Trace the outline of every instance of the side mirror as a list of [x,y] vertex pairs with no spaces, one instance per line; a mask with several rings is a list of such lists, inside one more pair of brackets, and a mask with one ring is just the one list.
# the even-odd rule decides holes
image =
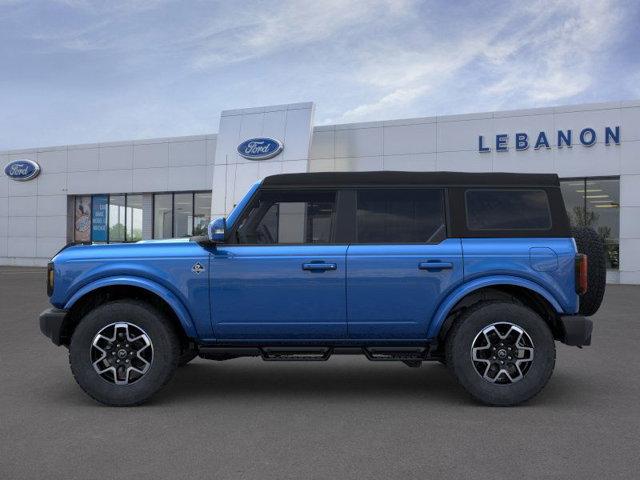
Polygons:
[[210,222],[208,229],[208,236],[210,241],[214,243],[224,243],[226,230],[226,220],[223,216]]

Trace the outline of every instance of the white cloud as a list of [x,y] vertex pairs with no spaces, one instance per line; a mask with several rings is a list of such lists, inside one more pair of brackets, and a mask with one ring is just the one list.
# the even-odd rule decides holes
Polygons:
[[418,98],[429,90],[428,86],[408,88],[401,88],[397,89],[374,102],[360,105],[355,108],[348,110],[341,115],[340,121],[355,121],[364,118],[371,118],[378,115],[391,112],[398,107],[406,106]]
[[283,0],[271,8],[253,9],[243,7],[233,11],[226,12],[232,22],[222,24],[215,22],[209,27],[197,32],[193,40],[199,51],[192,61],[196,68],[205,69],[257,58],[279,51],[335,38],[340,32],[348,29],[373,23],[377,20],[401,17],[407,12],[413,2],[406,0],[334,0],[315,1]]
[[[352,76],[371,89],[371,93],[366,101],[349,109],[340,117],[339,121],[354,121],[370,119],[375,115],[402,115],[407,105],[429,95],[436,95],[439,88],[450,90],[452,85],[468,82],[477,85],[476,100],[479,107],[507,104],[515,94],[522,101],[539,105],[563,101],[585,92],[593,82],[594,70],[597,54],[616,38],[616,31],[621,19],[610,1],[602,0],[587,2],[576,0],[560,3],[544,0],[526,4],[518,3],[491,20],[491,24],[483,28],[482,19],[470,18],[471,23],[461,26],[459,33],[444,39],[426,37],[420,48],[409,49],[401,42],[388,42],[382,49],[378,45],[360,54],[364,59],[362,66]],[[467,104],[467,109],[475,109],[474,105]]]
[[[3,72],[0,99],[5,109],[0,125],[5,143],[1,148],[207,132],[215,131],[218,112],[225,108],[315,100],[319,122],[346,122],[539,106],[562,103],[640,97],[633,18],[640,10],[633,2],[621,6],[605,0],[458,2],[439,0],[255,0],[242,1],[116,0],[107,2],[86,0],[35,0],[31,2],[0,0],[0,15],[2,19],[0,61],[11,66]],[[43,127],[39,130],[32,119],[37,118]]]
[[[581,1],[564,2],[561,6],[547,2],[538,2],[529,14],[540,12],[533,22],[524,26],[515,36],[498,41],[498,50],[505,45],[512,45],[510,53],[499,58],[489,56],[501,78],[484,89],[485,94],[506,96],[518,91],[524,92],[531,101],[538,103],[558,102],[579,94],[589,88],[592,82],[595,57],[615,36],[614,31],[620,19],[608,1],[580,2]],[[570,12],[570,17],[562,16],[566,11]],[[559,22],[553,22],[554,18],[562,18]]]
[[356,74],[360,81],[377,90],[383,92],[380,97],[351,109],[343,113],[339,120],[349,122],[370,118],[374,115],[396,116],[402,114],[402,109],[426,94],[432,94],[441,86],[446,83],[463,67],[475,58],[482,50],[485,40],[468,41],[464,39],[456,43],[441,42],[431,48],[418,52],[397,51],[390,47],[380,47],[376,49],[376,55],[368,60]]

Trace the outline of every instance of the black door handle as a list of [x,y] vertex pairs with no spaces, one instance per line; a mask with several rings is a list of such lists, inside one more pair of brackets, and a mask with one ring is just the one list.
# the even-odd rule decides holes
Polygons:
[[331,263],[309,262],[311,263],[302,263],[302,269],[305,270],[312,271],[316,271],[337,270],[337,264]]
[[453,263],[451,262],[431,261],[426,262],[419,262],[418,268],[422,270],[433,271],[440,271],[446,269],[453,269]]

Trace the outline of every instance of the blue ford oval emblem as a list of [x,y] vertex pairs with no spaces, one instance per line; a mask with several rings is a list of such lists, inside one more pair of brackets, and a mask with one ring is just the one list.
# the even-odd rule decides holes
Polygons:
[[26,159],[22,159],[13,161],[6,165],[4,171],[7,176],[13,180],[20,181],[26,181],[37,177],[40,172],[40,166],[34,161]]
[[237,149],[238,153],[243,157],[252,160],[262,160],[274,157],[280,153],[283,149],[283,144],[278,140],[270,138],[254,138],[245,141],[238,146]]

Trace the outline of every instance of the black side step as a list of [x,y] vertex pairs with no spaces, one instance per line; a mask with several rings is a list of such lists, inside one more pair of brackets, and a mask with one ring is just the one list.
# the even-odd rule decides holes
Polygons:
[[364,354],[369,361],[399,361],[416,366],[422,361],[435,359],[430,353],[430,346],[371,346],[367,347],[359,346],[278,346],[261,347],[241,346],[199,346],[199,357],[214,360],[227,360],[232,358],[261,356],[264,361],[326,361],[334,354]]
[[255,347],[238,347],[232,346],[228,347],[222,346],[198,346],[198,353],[201,358],[220,361],[244,357],[250,357],[261,356],[262,353],[260,349]]
[[429,350],[427,347],[363,347],[363,352],[370,361],[397,361],[410,362],[426,360],[428,356]]
[[262,353],[262,357],[264,361],[327,361],[333,352],[332,347],[266,347],[261,349]]

